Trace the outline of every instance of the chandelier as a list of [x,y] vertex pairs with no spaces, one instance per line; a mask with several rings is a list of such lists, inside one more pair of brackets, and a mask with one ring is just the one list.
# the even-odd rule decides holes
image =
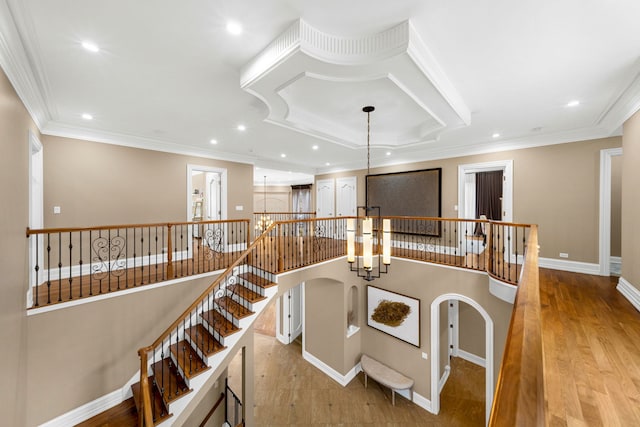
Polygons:
[[[387,273],[390,262],[391,245],[390,232],[390,219],[381,219],[379,206],[369,207],[368,190],[366,196],[365,206],[358,206],[358,220],[361,218],[360,212],[365,212],[361,222],[351,218],[347,219],[347,260],[350,266],[350,270],[357,272],[358,277],[362,277],[369,282],[380,277],[380,273]],[[372,106],[366,106],[361,110],[367,114],[367,177],[370,173],[370,113],[376,109]],[[356,256],[356,234],[359,242],[360,253]],[[379,238],[381,224],[382,226],[382,239]],[[377,258],[377,265],[374,269],[374,257]],[[380,254],[380,246],[382,246],[382,254]]]
[[261,235],[273,222],[270,217],[267,213],[266,205],[267,203],[267,199],[266,195],[267,191],[266,182],[267,177],[264,175],[263,194],[264,194],[263,201],[263,212],[255,226],[255,230]]

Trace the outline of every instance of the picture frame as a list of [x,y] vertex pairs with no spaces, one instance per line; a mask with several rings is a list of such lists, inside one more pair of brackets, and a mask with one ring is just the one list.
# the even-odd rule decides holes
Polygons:
[[379,288],[369,285],[367,288],[367,325],[380,331],[419,348],[420,346],[420,300],[401,294]]

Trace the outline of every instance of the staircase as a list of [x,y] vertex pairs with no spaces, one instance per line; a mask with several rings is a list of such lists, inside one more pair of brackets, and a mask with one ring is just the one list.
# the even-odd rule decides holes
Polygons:
[[[149,382],[151,389],[151,409],[154,425],[170,426],[173,415],[178,415],[204,385],[229,352],[235,351],[234,346],[277,292],[276,275],[247,264],[235,267],[232,274],[227,277],[215,294],[200,303],[199,307],[172,335],[168,342],[155,351],[149,362]],[[139,415],[141,412],[141,386],[139,382],[132,385],[133,396]]]

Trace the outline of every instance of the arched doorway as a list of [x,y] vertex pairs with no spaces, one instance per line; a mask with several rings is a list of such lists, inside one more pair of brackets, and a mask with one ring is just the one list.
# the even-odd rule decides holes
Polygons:
[[439,384],[440,374],[439,370],[440,362],[440,340],[438,339],[440,328],[440,303],[450,300],[456,300],[464,302],[476,309],[482,316],[485,321],[485,346],[486,350],[485,397],[486,402],[485,415],[487,423],[488,421],[492,404],[494,388],[494,329],[493,322],[490,316],[484,308],[474,300],[466,296],[459,294],[452,293],[441,295],[434,300],[431,305],[431,332],[430,336],[431,346],[431,412],[438,415],[440,408],[440,393]]

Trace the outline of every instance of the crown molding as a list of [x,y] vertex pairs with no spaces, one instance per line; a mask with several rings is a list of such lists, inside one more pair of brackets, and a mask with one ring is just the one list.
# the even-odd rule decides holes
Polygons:
[[[44,95],[47,91],[45,85],[33,66],[33,60],[29,57],[23,37],[27,37],[20,34],[17,28],[14,11],[20,11],[21,6],[13,6],[6,0],[0,0],[0,65],[4,71],[33,120],[40,130],[52,119],[51,111],[48,106]],[[18,12],[19,16],[24,15]]]
[[[466,145],[450,146],[443,144],[424,147],[420,147],[420,151],[408,151],[404,154],[401,149],[395,152],[394,159],[405,157],[399,160],[385,159],[379,162],[373,159],[371,168],[377,168],[409,164],[419,162],[452,158],[524,149],[604,138],[614,136],[606,129],[595,127],[531,136],[525,136],[496,142],[492,141],[489,145],[484,141]],[[316,169],[316,174],[323,174],[354,170],[365,169],[361,161],[333,165],[329,167]]]
[[635,62],[634,67],[635,72],[632,78],[622,88],[610,104],[608,104],[596,121],[596,125],[603,127],[613,134],[628,119],[636,112],[640,110],[640,59]]
[[45,135],[55,136],[128,147],[169,153],[190,156],[249,164],[255,164],[257,157],[234,154],[230,154],[226,152],[213,151],[178,143],[119,133],[82,128],[61,123],[50,122],[40,131]]

